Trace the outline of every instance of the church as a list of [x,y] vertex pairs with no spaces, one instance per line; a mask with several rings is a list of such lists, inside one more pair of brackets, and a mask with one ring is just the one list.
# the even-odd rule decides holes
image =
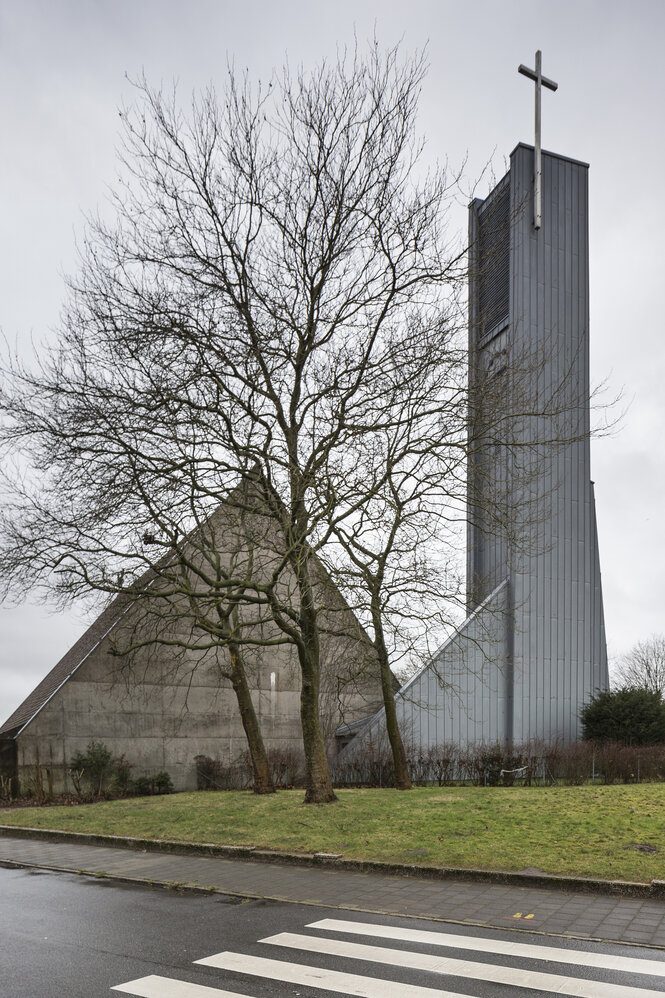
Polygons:
[[[594,492],[590,455],[588,164],[543,150],[540,141],[540,87],[556,90],[556,84],[542,76],[538,52],[535,71],[519,67],[536,85],[536,145],[518,144],[511,154],[509,171],[484,199],[474,199],[469,208],[469,385],[481,397],[486,387],[520,418],[503,422],[504,436],[483,434],[469,459],[467,518],[467,619],[396,696],[398,720],[405,743],[417,754],[447,742],[456,744],[573,741],[581,736],[580,709],[596,692],[609,686]],[[146,653],[131,672],[119,673],[112,650],[122,634],[139,626],[140,607],[117,600],[109,606],[0,729],[0,769],[26,779],[36,766],[48,766],[57,789],[64,787],[69,758],[95,738],[129,759],[139,772],[169,771],[177,790],[196,786],[195,755],[207,755],[229,764],[243,753],[245,741],[237,706],[213,656],[196,662],[186,655],[166,674],[157,656]],[[346,754],[380,738],[384,727],[381,693],[370,642],[343,599],[322,571],[329,612],[336,615],[323,648],[322,709],[324,733],[332,751],[340,730],[348,742]],[[267,748],[300,748],[299,671],[294,646],[282,645],[258,653],[250,667],[255,705]],[[483,425],[482,402],[468,420]]]

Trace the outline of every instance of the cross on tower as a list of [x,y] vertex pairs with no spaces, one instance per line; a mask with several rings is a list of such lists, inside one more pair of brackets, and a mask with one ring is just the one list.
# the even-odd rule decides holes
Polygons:
[[542,75],[541,68],[541,50],[537,50],[535,58],[535,71],[527,68],[521,63],[517,71],[535,82],[535,166],[534,189],[534,228],[539,229],[541,225],[542,205],[541,206],[542,161],[541,138],[541,90],[543,86],[553,91],[557,90],[558,84]]

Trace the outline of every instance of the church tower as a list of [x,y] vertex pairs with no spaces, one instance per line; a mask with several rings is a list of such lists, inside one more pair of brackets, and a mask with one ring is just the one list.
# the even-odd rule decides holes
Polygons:
[[[518,71],[535,82],[535,146],[520,143],[511,154],[509,171],[486,197],[470,204],[469,373],[470,390],[467,558],[467,619],[401,691],[395,703],[403,736],[418,752],[445,743],[520,743],[530,739],[571,741],[581,736],[580,710],[594,693],[609,686],[593,482],[590,473],[588,165],[541,149],[540,130],[541,87],[556,90],[558,85],[541,74],[541,53],[537,52],[535,72],[521,65]],[[359,744],[379,731],[383,722],[381,711],[358,736]]]
[[607,664],[593,483],[590,478],[588,231],[588,166],[573,159],[541,151],[540,205],[534,207],[535,148],[520,143],[511,155],[509,171],[486,198],[470,205],[470,243],[473,253],[470,288],[469,363],[471,392],[506,406],[496,419],[495,435],[508,438],[478,447],[469,466],[470,515],[467,536],[468,609],[473,614],[505,580],[506,632],[500,686],[504,691],[503,727],[505,739],[519,741],[532,737],[575,739],[580,733],[579,710],[596,690],[608,687]]

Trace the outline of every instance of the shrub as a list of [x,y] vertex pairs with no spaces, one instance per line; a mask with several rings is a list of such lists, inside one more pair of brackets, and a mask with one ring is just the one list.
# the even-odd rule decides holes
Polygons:
[[156,774],[137,777],[131,784],[131,789],[135,795],[140,796],[156,795],[172,793],[174,789],[170,775],[165,770]]
[[[453,783],[459,776],[459,748],[453,743],[446,742],[437,745],[431,746],[424,752],[420,752],[416,755],[412,746],[404,745],[408,755],[409,774],[413,784],[426,786],[433,783],[443,786]],[[388,753],[384,765],[388,760],[392,766],[392,756]]]
[[665,781],[665,745],[655,745],[653,746],[638,746],[633,748],[634,758],[632,769],[637,781]]
[[7,802],[11,801],[13,798],[13,782],[11,777],[0,774],[0,801]]
[[421,785],[425,786],[431,781],[431,762],[429,756],[429,751],[424,756],[421,752],[418,756],[412,756],[408,760],[409,775],[413,785]]
[[459,775],[459,750],[455,743],[446,743],[429,747],[428,754],[431,778],[437,782],[438,786],[451,785]]
[[621,689],[600,692],[583,708],[580,715],[582,722],[584,740],[614,741],[629,745],[648,745],[665,742],[665,707],[661,692],[637,687],[625,687]]
[[501,770],[508,767],[504,767],[504,752],[499,742],[489,745],[481,743],[468,746],[464,755],[460,760],[461,765],[475,786],[497,786],[500,781]]
[[111,752],[103,743],[91,741],[88,745],[85,753],[79,752],[73,757],[70,763],[70,770],[77,773],[81,773],[88,783],[93,795],[101,795],[106,785],[113,775],[114,765],[114,760]]
[[546,764],[551,777],[555,781],[560,781],[569,786],[584,784],[590,777],[592,773],[595,745],[589,742],[579,741],[564,745],[556,745],[548,749],[546,760]]
[[511,749],[506,746],[503,753],[501,761],[501,767],[499,771],[499,780],[505,786],[513,786],[516,779],[522,779],[526,776],[527,767],[525,763],[524,758],[518,747]]
[[138,777],[134,780],[130,779],[133,764],[128,761],[123,754],[114,758],[108,748],[102,742],[89,742],[86,753],[79,752],[72,758],[68,772],[76,793],[81,800],[85,797],[82,787],[83,780],[88,785],[90,796],[125,796],[129,794],[142,795],[173,793],[173,784],[169,774],[165,772]]
[[154,794],[165,794],[172,793],[174,789],[173,783],[169,773],[165,771],[162,771],[153,776]]
[[247,754],[234,764],[226,765],[220,761],[204,755],[197,755],[195,759],[197,782],[197,790],[213,790],[246,789],[252,785],[253,771]]
[[81,800],[85,797],[82,787],[82,781],[84,774],[84,769],[77,769],[71,768],[66,771],[71,780],[76,796]]
[[131,788],[134,794],[138,796],[149,796],[152,792],[152,784],[149,776],[141,776],[136,778],[132,781]]
[[[306,777],[306,770],[304,754],[302,750],[287,747],[285,748],[272,748],[267,750],[267,756],[272,780],[274,787],[304,787]],[[247,762],[251,772],[251,765],[248,757]]]
[[[35,799],[39,803],[43,803],[48,798],[53,800],[53,786],[51,769],[49,767],[41,766],[38,760],[30,769],[30,771],[24,781],[24,790],[26,797]],[[44,777],[46,777],[46,787],[44,784]]]
[[331,765],[331,772],[335,786],[356,786],[387,787],[394,786],[394,766],[391,752],[386,739],[380,736],[376,741],[369,739],[367,743],[357,747],[352,747],[351,751],[345,751],[342,760],[335,760]]
[[504,783],[512,785],[516,778],[524,780],[524,786],[531,786],[533,780],[539,778],[544,782],[552,779],[551,772],[550,755],[556,752],[557,748],[556,744],[550,745],[539,739],[531,739],[513,748],[512,753],[513,765],[505,768],[523,768],[523,774],[504,774]]
[[195,761],[197,785],[198,790],[221,788],[223,777],[223,768],[220,762],[202,754],[195,756]]
[[123,754],[114,759],[113,768],[113,779],[112,783],[113,789],[122,795],[127,794],[131,788],[131,771],[133,764],[129,763]]

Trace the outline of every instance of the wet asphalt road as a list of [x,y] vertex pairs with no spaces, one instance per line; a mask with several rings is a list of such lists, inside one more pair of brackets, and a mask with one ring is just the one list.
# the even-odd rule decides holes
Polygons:
[[[434,998],[451,994],[493,998],[561,993],[560,982],[573,982],[564,993],[590,998],[637,998],[665,993],[665,951],[575,940],[412,919],[277,902],[200,895],[147,887],[127,886],[86,876],[31,870],[0,868],[0,995],[4,998],[111,998],[120,994],[146,994],[159,998],[215,998],[215,990],[262,998],[288,996],[320,998],[325,995],[364,993],[381,998]],[[404,928],[454,935],[444,948],[428,939],[395,939]],[[220,958],[233,967],[197,965],[193,962],[227,951],[239,956]],[[425,969],[428,961],[441,958],[452,962],[441,970]],[[291,933],[277,945],[260,941],[277,933]],[[349,930],[348,922],[373,926],[361,935]],[[506,951],[515,943],[530,952],[515,955]],[[142,983],[119,992],[111,989],[137,980]],[[323,918],[336,920],[323,928],[310,926]],[[542,947],[553,946],[559,955],[553,959]],[[590,955],[591,966],[584,966],[580,951]],[[307,968],[318,968],[315,987]],[[643,966],[625,962],[637,959],[651,961]],[[275,982],[277,973],[291,979]]]

